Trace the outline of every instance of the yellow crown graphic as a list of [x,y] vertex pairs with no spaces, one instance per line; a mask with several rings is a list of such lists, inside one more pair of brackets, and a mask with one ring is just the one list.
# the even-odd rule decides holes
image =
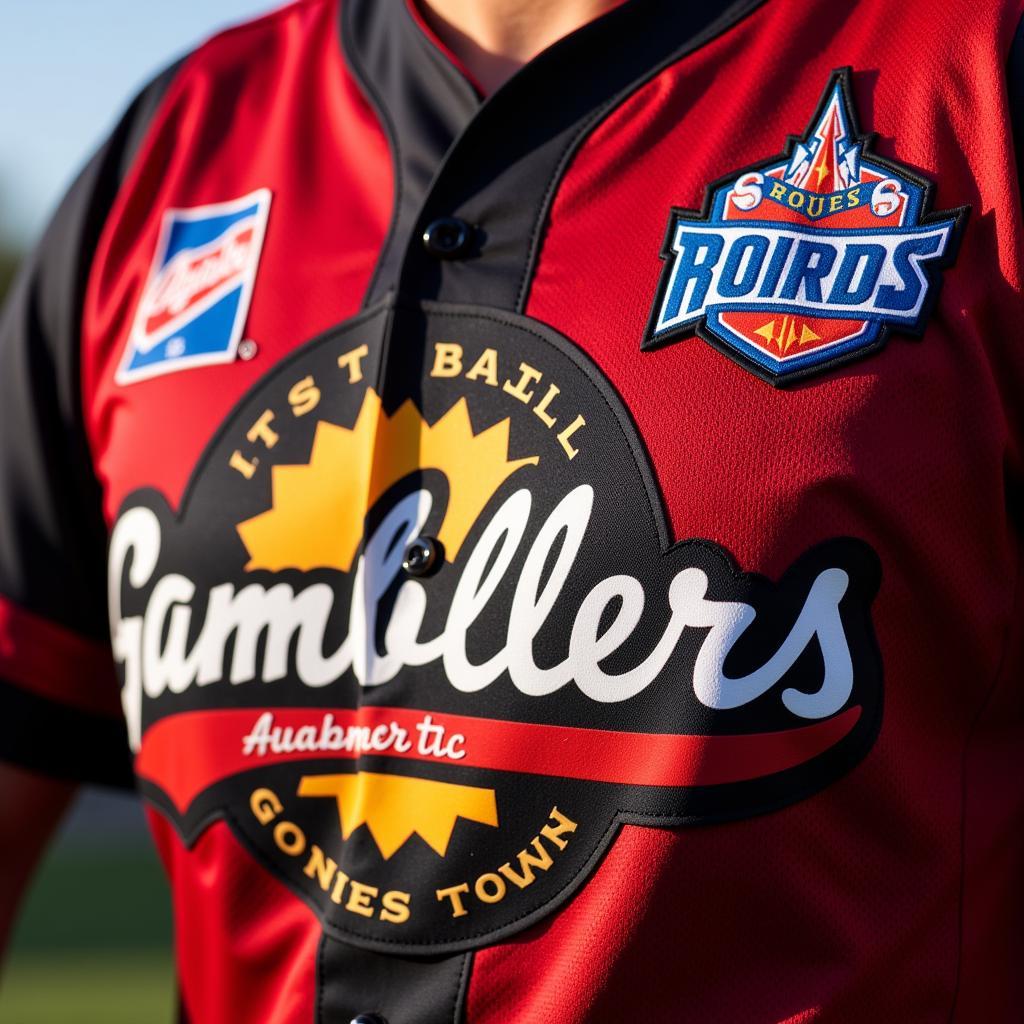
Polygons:
[[348,573],[363,535],[365,514],[389,487],[417,469],[439,469],[449,482],[449,502],[439,537],[447,561],[452,561],[488,500],[505,480],[523,466],[538,464],[538,456],[508,460],[509,422],[507,418],[474,435],[465,398],[461,398],[433,425],[427,424],[411,400],[407,400],[390,416],[384,412],[376,392],[368,390],[354,426],[350,429],[324,421],[318,422],[308,465],[276,465],[271,469],[272,508],[238,525],[237,530],[251,558],[244,568],[265,570],[334,568]]
[[445,856],[458,817],[497,828],[498,818],[494,790],[417,778],[359,771],[355,773],[309,776],[301,778],[297,794],[304,797],[330,797],[336,799],[343,837],[346,841],[358,827],[365,824],[384,858],[388,859],[416,833],[440,856]]

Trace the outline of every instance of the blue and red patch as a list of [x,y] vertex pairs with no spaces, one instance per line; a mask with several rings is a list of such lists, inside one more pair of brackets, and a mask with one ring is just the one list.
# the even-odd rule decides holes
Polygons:
[[270,191],[262,189],[233,201],[186,209],[168,209],[164,214],[154,261],[141,296],[129,340],[116,377],[120,385],[182,369],[233,361],[242,335],[261,252],[270,202]]
[[641,349],[646,351],[695,333],[776,387],[829,369],[880,348],[891,331],[920,336],[937,298],[941,271],[954,260],[968,208],[930,214],[931,183],[869,151],[872,137],[858,132],[847,67],[833,72],[805,136],[790,138],[783,154],[720,180],[708,189],[702,213],[673,208],[661,255],[666,263]]

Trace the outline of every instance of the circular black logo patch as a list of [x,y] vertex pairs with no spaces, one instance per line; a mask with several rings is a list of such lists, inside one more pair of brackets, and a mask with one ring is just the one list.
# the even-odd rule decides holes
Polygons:
[[777,581],[741,571],[723,549],[703,540],[673,541],[645,451],[626,409],[600,373],[571,343],[533,321],[507,314],[434,306],[425,310],[380,308],[313,341],[275,368],[240,404],[204,454],[178,511],[151,490],[132,494],[119,514],[110,546],[113,637],[141,785],[191,842],[212,818],[223,817],[253,854],[316,910],[330,935],[371,948],[424,953],[474,948],[524,927],[560,905],[583,882],[624,822],[672,828],[764,813],[819,791],[851,768],[873,743],[881,716],[881,669],[869,613],[881,576],[875,552],[857,539],[838,538],[809,550]]

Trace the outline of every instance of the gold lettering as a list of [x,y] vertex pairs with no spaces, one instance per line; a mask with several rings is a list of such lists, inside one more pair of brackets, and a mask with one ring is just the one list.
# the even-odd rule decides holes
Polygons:
[[275,843],[282,852],[291,856],[298,856],[304,852],[306,845],[306,839],[304,834],[298,826],[288,821],[281,821],[274,829],[273,836]]
[[268,449],[272,449],[279,441],[279,435],[269,426],[275,417],[271,409],[266,409],[246,433],[247,440],[254,443],[258,440],[262,441]]
[[258,464],[258,458],[251,461],[246,460],[242,455],[240,451],[236,450],[231,456],[229,462],[229,466],[239,472],[246,480],[251,479],[255,472]]
[[296,417],[301,417],[312,411],[319,404],[321,393],[313,378],[310,374],[296,383],[290,390],[288,394],[288,400]]
[[348,383],[358,383],[363,379],[362,360],[368,353],[368,346],[364,344],[338,357],[337,363],[340,368],[347,368],[349,372]]
[[451,901],[453,918],[464,916],[468,913],[464,906],[461,896],[462,893],[468,893],[469,887],[467,883],[460,884],[443,889],[436,890],[437,901],[441,901],[447,898]]
[[842,194],[832,195],[829,201],[829,212],[833,213],[837,212],[843,207],[844,197]]
[[580,451],[574,447],[568,442],[572,435],[584,426],[586,421],[582,415],[578,415],[574,421],[560,433],[556,436],[571,461]]
[[847,208],[856,208],[860,203],[860,186],[853,188],[847,193]]
[[283,806],[275,793],[268,788],[260,788],[253,791],[250,798],[250,806],[253,814],[261,825],[267,825],[283,810]]
[[784,198],[786,193],[786,186],[781,182],[778,181],[773,184],[769,194],[771,198],[778,200]]
[[525,363],[520,363],[519,367],[521,375],[519,381],[513,386],[510,379],[506,380],[503,386],[503,390],[525,404],[531,401],[534,393],[525,391],[526,386],[531,383],[541,381],[542,373]]
[[372,917],[374,913],[371,899],[379,894],[379,888],[352,880],[349,898],[346,904],[345,909],[365,917]]
[[534,407],[533,412],[549,429],[553,427],[557,419],[549,415],[546,411],[552,400],[560,393],[560,389],[556,385],[551,384],[544,398]]
[[336,875],[334,886],[330,896],[331,900],[337,905],[341,904],[345,888],[350,879],[348,875],[339,868]]
[[467,379],[472,380],[481,378],[490,386],[497,387],[498,383],[497,376],[497,351],[492,348],[486,348],[470,370],[465,375]]
[[430,376],[436,378],[449,378],[457,376],[462,372],[462,357],[463,351],[462,346],[456,343],[437,342],[435,346],[435,358],[433,366],[430,372]]
[[[503,879],[495,873],[486,873],[478,878],[474,887],[475,894],[481,901],[490,904],[500,902],[506,895],[507,887]],[[491,891],[487,890],[489,885],[493,887]]]
[[499,872],[521,889],[525,888],[535,881],[534,868],[544,871],[548,870],[552,863],[552,858],[537,836],[531,841],[536,855],[530,853],[529,849],[524,849],[519,852],[518,859],[521,874],[517,874],[508,861],[499,867]]
[[326,892],[330,888],[337,871],[337,865],[334,859],[326,856],[321,848],[317,844],[312,845],[310,858],[304,869],[304,874],[311,879],[315,877],[322,890]]
[[411,893],[394,890],[390,890],[384,893],[382,900],[383,907],[380,913],[380,919],[390,923],[401,924],[408,920],[410,916],[409,904],[411,899]]
[[542,827],[541,834],[560,849],[566,849],[567,841],[560,838],[566,832],[573,833],[578,825],[561,813],[556,806],[551,811],[549,817],[555,820],[557,827],[549,824]]

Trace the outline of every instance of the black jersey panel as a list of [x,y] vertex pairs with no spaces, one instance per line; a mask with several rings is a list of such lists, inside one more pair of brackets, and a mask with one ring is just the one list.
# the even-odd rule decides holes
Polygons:
[[[365,302],[368,306],[393,289],[411,298],[480,303],[517,312],[523,309],[550,202],[572,155],[585,136],[632,92],[670,64],[712,40],[762,4],[765,0],[710,0],[701,4],[681,4],[668,0],[632,0],[566,36],[525,65],[481,104],[468,80],[432,45],[409,15],[403,0],[348,0],[341,30],[345,51],[390,136],[397,188],[394,219]],[[472,228],[474,237],[458,258],[440,259],[420,242],[430,225],[445,217],[458,217]]]
[[135,787],[124,721],[90,714],[49,701],[0,679],[0,758],[42,774],[64,779],[78,779],[100,785],[126,789]]
[[106,530],[102,520],[99,487],[93,473],[82,420],[79,365],[81,311],[91,260],[107,214],[158,104],[178,67],[167,70],[142,92],[68,192],[34,252],[25,260],[0,319],[0,523],[0,594],[24,609],[106,644],[105,559]]
[[[105,647],[108,641],[105,572],[106,528],[102,517],[101,496],[83,426],[80,375],[80,323],[90,264],[109,211],[179,64],[162,73],[142,91],[67,193],[38,245],[22,266],[0,317],[0,601]],[[102,782],[125,781],[128,777],[123,722],[62,706],[21,686],[27,669],[8,674],[3,667],[19,660],[39,664],[15,629],[0,626],[0,675],[14,675],[20,684],[0,686],[0,757],[56,774]],[[66,678],[75,686],[99,685],[91,673],[69,664]],[[54,680],[41,680],[40,691],[53,695]]]

